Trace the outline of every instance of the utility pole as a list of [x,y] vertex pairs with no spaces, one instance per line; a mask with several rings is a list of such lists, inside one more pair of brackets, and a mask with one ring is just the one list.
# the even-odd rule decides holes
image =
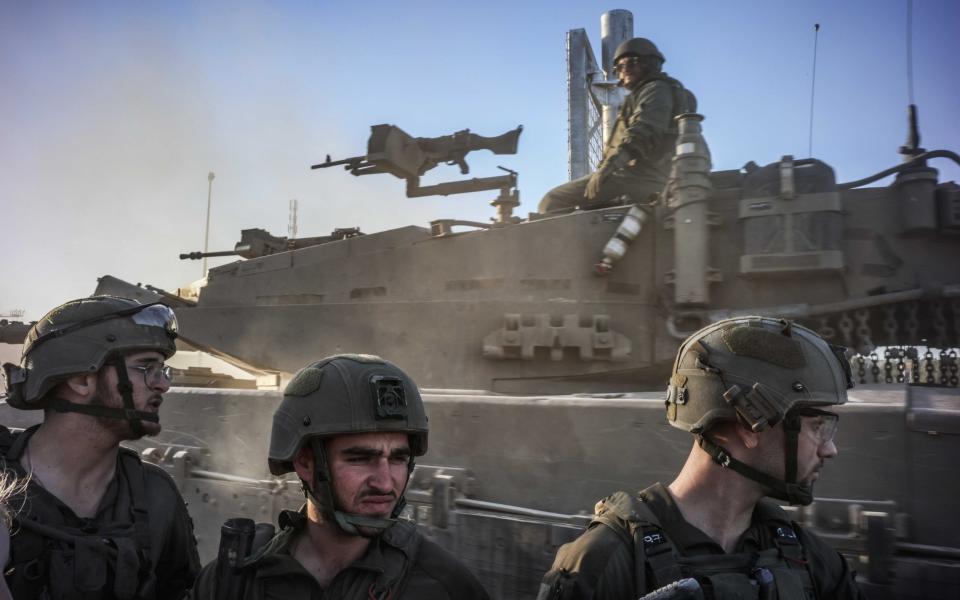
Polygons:
[[298,207],[298,199],[290,199],[289,206],[288,235],[288,239],[292,240],[297,237],[298,229],[297,217]]
[[[215,173],[211,171],[208,174],[208,198],[206,216],[206,221],[204,242],[203,251],[205,255],[208,251],[209,232],[210,224],[211,198],[212,196],[212,183],[215,177]],[[204,255],[202,266],[202,275],[205,279],[207,275],[207,257]]]

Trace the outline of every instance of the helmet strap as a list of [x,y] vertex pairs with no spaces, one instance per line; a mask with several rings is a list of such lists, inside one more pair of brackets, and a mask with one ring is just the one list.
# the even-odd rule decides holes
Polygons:
[[[722,467],[727,468],[745,477],[762,485],[770,490],[770,496],[796,504],[808,505],[812,500],[812,493],[809,485],[800,485],[789,481],[785,481],[763,472],[734,458],[725,449],[703,434],[699,434],[696,439],[700,447],[712,458],[714,462]],[[796,471],[796,457],[793,458],[794,472]]]
[[113,364],[117,375],[117,389],[123,399],[124,409],[123,408],[124,417],[129,423],[134,434],[142,437],[145,433],[141,419],[138,415],[141,412],[136,410],[133,398],[133,385],[129,378],[128,370],[125,361],[121,355],[118,353],[113,355],[112,360],[108,361]]
[[785,478],[787,483],[796,483],[798,468],[798,456],[799,434],[801,424],[798,416],[794,415],[788,415],[784,420],[783,426],[785,434],[784,443],[785,473]]
[[72,412],[102,418],[124,419],[128,421],[134,434],[138,436],[144,435],[143,421],[154,422],[159,422],[159,414],[136,410],[133,399],[133,387],[128,375],[126,365],[121,356],[117,354],[105,363],[113,365],[118,377],[117,389],[123,400],[124,408],[118,408],[99,405],[79,404],[68,401],[60,397],[55,397],[51,399],[47,406],[60,413]]
[[794,504],[809,505],[813,500],[811,484],[802,484],[797,481],[799,468],[799,435],[802,425],[801,416],[794,414],[787,414],[782,421],[785,434],[784,441],[785,476],[787,493],[787,500]]
[[[361,536],[357,527],[364,527],[385,530],[394,525],[406,505],[404,494],[400,496],[389,518],[373,517],[346,512],[337,509],[334,496],[331,476],[323,438],[314,438],[309,441],[314,458],[314,484],[312,488],[305,481],[301,481],[306,495],[319,508],[324,520],[335,522],[341,530],[350,535]],[[411,455],[408,465],[408,483],[414,467],[414,460]]]

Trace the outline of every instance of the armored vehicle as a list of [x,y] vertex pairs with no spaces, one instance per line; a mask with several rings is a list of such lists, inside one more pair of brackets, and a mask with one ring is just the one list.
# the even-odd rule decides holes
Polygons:
[[[420,176],[440,163],[454,163],[466,174],[469,151],[516,152],[521,128],[488,139],[465,131],[439,138],[416,138],[389,124],[373,127],[364,156],[320,162],[316,168],[342,166],[354,175],[389,174],[404,180],[408,196],[495,190],[495,216],[487,223],[449,219],[363,234],[358,229],[336,230],[329,236],[293,240],[247,229],[232,252],[244,260],[211,269],[199,292],[135,286],[105,275],[95,291],[168,304],[176,310],[185,346],[214,354],[277,384],[309,361],[338,352],[376,353],[403,366],[423,388],[431,426],[430,448],[411,480],[409,516],[470,565],[495,597],[531,599],[558,546],[578,535],[598,499],[616,489],[633,490],[674,475],[690,447],[690,437],[666,425],[662,390],[678,343],[702,325],[731,315],[756,314],[792,318],[851,350],[856,388],[841,413],[840,457],[824,470],[813,506],[792,510],[796,519],[824,535],[854,563],[871,598],[960,596],[960,526],[952,515],[960,484],[954,457],[960,454],[960,400],[957,357],[960,335],[960,185],[939,180],[933,159],[960,160],[955,152],[921,150],[915,121],[901,163],[857,181],[837,183],[832,167],[817,159],[789,157],[763,167],[750,163],[741,170],[713,171],[699,114],[678,116],[680,132],[670,184],[657,200],[623,197],[623,205],[565,214],[514,216],[519,200],[516,172],[421,187]],[[297,482],[270,477],[266,461],[270,416],[280,399],[279,391],[178,388],[165,396],[162,436],[135,443],[145,457],[169,468],[190,505],[205,560],[214,557],[222,520],[241,515],[267,521],[303,500]],[[22,426],[39,417],[3,408],[0,421]],[[867,187],[892,175],[891,185]]]
[[[692,330],[727,315],[754,313],[794,318],[853,351],[855,389],[843,413],[840,458],[823,472],[813,506],[794,510],[796,519],[824,535],[854,563],[872,597],[953,597],[960,589],[960,527],[950,516],[960,485],[953,459],[960,450],[956,347],[960,344],[960,268],[946,257],[960,255],[960,186],[939,180],[927,160],[957,155],[907,148],[904,162],[863,180],[837,184],[829,166],[817,160],[786,157],[772,165],[711,173],[699,115],[684,115],[672,180],[660,201],[551,216],[514,217],[516,173],[456,185],[499,189],[497,217],[487,224],[446,220],[374,233],[339,230],[325,237],[289,240],[247,229],[234,252],[246,259],[213,269],[196,297],[101,278],[97,291],[168,303],[178,312],[183,342],[280,380],[312,358],[356,349],[381,354],[409,368],[422,385],[431,424],[430,450],[413,477],[410,514],[438,541],[465,559],[497,597],[530,598],[559,545],[578,535],[594,502],[614,489],[634,489],[677,472],[691,442],[688,436],[665,425],[662,388],[677,344]],[[169,468],[189,501],[205,558],[214,556],[220,523],[231,514],[266,520],[302,500],[296,482],[269,477],[265,458],[270,417],[281,396],[275,391],[178,388],[166,396],[162,437],[136,443],[145,456]],[[367,155],[342,162],[349,170],[400,173],[416,194],[416,174],[389,150],[377,154],[382,140],[405,135],[394,127],[374,128]],[[891,173],[897,176],[889,187],[863,187]],[[16,423],[24,416],[6,413],[3,421]]]

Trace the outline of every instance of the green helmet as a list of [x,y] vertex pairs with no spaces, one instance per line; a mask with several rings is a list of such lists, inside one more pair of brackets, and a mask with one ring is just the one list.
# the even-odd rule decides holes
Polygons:
[[[313,449],[316,468],[314,489],[305,488],[306,493],[347,532],[357,534],[355,525],[382,528],[392,525],[394,519],[379,519],[343,513],[335,508],[323,440],[334,435],[376,432],[400,432],[408,434],[411,452],[408,476],[413,471],[414,457],[421,456],[427,451],[428,421],[419,391],[412,379],[396,366],[376,356],[347,354],[328,357],[301,369],[285,388],[283,401],[274,413],[268,460],[271,473],[281,475],[294,471],[293,460],[302,447],[309,445]],[[395,518],[403,508],[402,496],[394,511]]]
[[125,368],[117,368],[119,387],[127,409],[72,404],[50,394],[57,384],[76,374],[97,372],[110,361],[122,365],[123,356],[132,352],[150,350],[157,351],[167,359],[176,352],[175,344],[177,321],[172,309],[160,304],[142,304],[135,300],[110,296],[95,296],[68,302],[50,311],[31,328],[24,342],[20,366],[9,363],[3,365],[9,404],[15,408],[26,410],[52,408],[62,412],[76,412],[130,420],[137,429],[140,420],[158,421],[157,414],[133,410],[132,396],[125,382],[130,383]]
[[628,55],[641,56],[653,56],[665,63],[665,59],[655,44],[647,38],[631,38],[621,43],[616,49],[613,60],[614,65],[621,58]]
[[[666,400],[667,418],[672,426],[694,433],[701,445],[716,461],[772,488],[775,496],[792,502],[805,503],[812,501],[812,492],[796,482],[797,434],[800,428],[797,410],[843,404],[847,399],[847,389],[852,388],[852,377],[844,348],[832,346],[811,330],[786,320],[755,316],[725,319],[702,329],[685,340],[679,349],[674,363]],[[756,432],[783,421],[786,434],[786,481],[775,480],[778,485],[773,485],[769,476],[762,477],[749,467],[750,474],[743,472],[740,464],[709,438],[710,429],[717,423],[739,421]]]

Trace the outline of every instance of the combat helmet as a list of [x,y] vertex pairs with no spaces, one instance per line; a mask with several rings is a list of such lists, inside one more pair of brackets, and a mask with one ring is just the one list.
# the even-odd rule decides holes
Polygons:
[[665,62],[665,58],[654,43],[648,39],[639,37],[629,39],[621,43],[616,49],[613,60],[614,65],[621,58],[628,55],[643,56],[653,56],[657,58],[662,62]]
[[[95,296],[67,302],[48,312],[29,331],[24,343],[20,364],[5,363],[3,367],[9,406],[25,410],[53,408],[59,412],[76,412],[96,416],[129,420],[135,433],[142,434],[142,421],[158,422],[159,418],[156,413],[134,410],[131,385],[123,357],[131,352],[153,350],[168,358],[176,352],[177,320],[171,308],[158,303],[142,304],[135,300],[111,296]],[[108,363],[116,367],[118,382],[117,386],[124,403],[124,408],[77,404],[69,402],[51,393],[57,384],[76,374],[97,372]]]
[[411,453],[408,469],[408,479],[413,470],[415,457],[421,456],[427,451],[428,429],[427,417],[418,388],[410,377],[395,365],[377,356],[352,354],[344,354],[329,357],[309,365],[298,372],[285,388],[283,400],[274,414],[268,460],[271,473],[278,476],[294,471],[293,460],[302,447],[309,446],[313,451],[315,468],[313,489],[304,484],[304,492],[311,497],[327,518],[331,518],[347,533],[358,535],[357,526],[384,529],[392,525],[405,506],[402,494],[390,518],[384,519],[346,513],[335,506],[330,472],[323,439],[336,435],[375,432],[400,432],[408,434]]
[[[687,338],[679,348],[673,367],[666,400],[667,417],[670,424],[694,434],[700,445],[716,462],[768,487],[774,497],[798,504],[809,504],[812,500],[812,486],[796,482],[800,414],[806,410],[846,403],[848,389],[853,387],[849,363],[842,347],[830,345],[812,330],[786,320],[755,316],[722,320],[706,327]],[[710,438],[710,430],[716,423],[737,421],[757,432],[783,421],[785,434],[785,479],[781,480],[738,461]]]

